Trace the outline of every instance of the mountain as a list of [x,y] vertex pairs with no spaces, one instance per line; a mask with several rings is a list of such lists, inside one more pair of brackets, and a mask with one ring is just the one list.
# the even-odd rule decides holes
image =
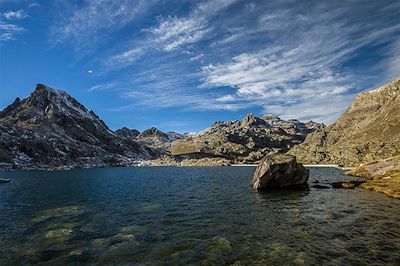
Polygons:
[[120,137],[109,129],[106,124],[93,112],[87,109],[75,99],[63,91],[52,89],[39,83],[32,94],[24,100],[17,99],[0,113],[0,167],[15,168],[46,168],[69,167],[107,166],[122,165],[133,165],[139,160],[153,157],[157,152],[134,140]]
[[400,79],[399,79],[374,90],[360,93],[352,104],[338,120],[334,124],[318,130],[310,134],[303,143],[294,147],[289,153],[296,156],[300,162],[307,163],[316,163],[337,164],[349,166],[354,166],[364,162],[382,159],[400,154]]
[[266,153],[285,152],[295,145],[301,143],[306,137],[310,133],[324,125],[310,121],[306,124],[294,119],[288,120],[283,120],[276,116],[272,115],[267,115],[258,117],[251,113],[239,121],[216,122],[210,127],[197,134],[192,134],[184,139],[173,141],[171,147],[172,154],[175,156],[184,156],[190,158],[210,158],[215,157],[224,158],[231,162],[254,162],[260,160]]
[[158,151],[159,155],[163,154],[168,155],[171,153],[171,144],[173,140],[182,139],[186,135],[171,131],[166,133],[154,127],[148,129],[141,132],[135,129],[129,129],[125,127],[120,129],[119,129],[114,132],[122,138],[134,140],[140,143],[142,143]]
[[135,129],[129,129],[125,127],[122,128],[117,130],[116,129],[115,134],[116,134],[122,138],[126,138],[127,139],[132,138],[136,138],[140,133],[141,132]]

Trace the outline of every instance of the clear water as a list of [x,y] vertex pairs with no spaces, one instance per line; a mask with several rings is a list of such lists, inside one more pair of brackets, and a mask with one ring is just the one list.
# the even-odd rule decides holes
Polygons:
[[[248,185],[255,168],[250,167],[177,168],[170,167],[141,168],[80,169],[69,171],[32,171],[2,172],[0,176],[14,179],[13,183],[0,185],[0,265],[40,264],[44,265],[77,264],[102,265],[106,264],[177,265],[400,265],[400,201],[381,194],[360,189],[351,190],[315,189],[288,190],[263,194],[253,191]],[[310,181],[336,181],[346,179],[341,170],[326,168],[312,168]]]

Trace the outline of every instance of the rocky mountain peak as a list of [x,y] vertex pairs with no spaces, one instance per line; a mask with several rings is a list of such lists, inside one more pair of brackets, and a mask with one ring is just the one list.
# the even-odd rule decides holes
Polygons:
[[266,114],[262,116],[261,119],[268,123],[269,125],[273,125],[272,126],[282,122],[282,120],[278,116],[271,114]]
[[13,103],[0,113],[0,156],[6,157],[9,164],[13,167],[40,165],[40,167],[77,166],[95,165],[99,166],[112,165],[124,165],[132,163],[137,158],[149,157],[154,155],[154,151],[143,144],[139,144],[135,140],[123,138],[111,131],[106,125],[94,112],[90,111],[66,92],[50,88],[42,84],[38,84],[30,96],[22,100],[16,99]]
[[285,121],[274,115],[264,116],[260,118],[249,112],[241,121],[221,121],[214,123],[211,127],[196,134],[188,136],[184,139],[180,139],[172,142],[171,147],[171,151],[173,155],[180,155],[196,157],[218,157],[226,159],[232,162],[252,162],[260,160],[266,153],[285,152],[290,148],[304,140],[308,133],[314,131],[314,128],[309,128],[303,123],[296,120]]
[[135,129],[130,129],[126,127],[123,127],[115,131],[116,134],[121,137],[126,138],[136,138],[140,133],[141,132]]
[[47,90],[51,90],[51,88],[43,84],[40,83],[36,84],[36,86],[34,92],[42,92]]
[[14,101],[13,103],[8,106],[2,111],[0,113],[0,118],[4,117],[14,110],[20,103],[21,101],[19,97],[17,97]]
[[166,138],[168,138],[168,135],[158,129],[154,127],[152,127],[146,130],[145,130],[138,135],[138,138],[157,137]]
[[37,84],[37,85],[34,91],[27,100],[27,105],[33,106],[37,108],[41,108],[46,109],[51,104],[53,108],[60,109],[60,111],[63,111],[79,113],[85,113],[89,114],[91,112],[87,109],[75,99],[66,92],[61,90],[53,89],[45,85],[41,84]]
[[266,124],[264,120],[259,118],[260,117],[256,117],[253,113],[248,113],[243,119],[241,123],[241,126],[244,127],[262,126],[265,126]]

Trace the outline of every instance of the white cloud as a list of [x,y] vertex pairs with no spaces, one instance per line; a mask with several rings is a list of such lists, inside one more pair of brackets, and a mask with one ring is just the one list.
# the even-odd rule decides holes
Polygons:
[[[358,49],[368,45],[373,45],[392,41],[399,32],[399,24],[390,26],[377,24],[370,24],[365,26],[360,23],[352,23],[348,24],[342,19],[345,15],[345,10],[339,9],[329,9],[325,12],[320,9],[316,9],[307,16],[295,14],[295,10],[280,11],[271,15],[265,14],[259,19],[260,23],[257,28],[236,33],[228,38],[244,38],[249,34],[256,32],[270,31],[271,36],[277,36],[276,40],[272,39],[267,46],[254,51],[238,54],[226,62],[212,64],[202,67],[202,72],[204,76],[202,87],[210,88],[231,87],[234,92],[220,96],[217,101],[227,104],[226,109],[230,110],[232,104],[240,104],[244,107],[249,107],[255,105],[262,107],[267,111],[277,112],[284,117],[317,118],[321,121],[331,122],[341,113],[354,97],[354,90],[363,84],[362,79],[357,80],[351,73],[347,73],[339,66],[357,54]],[[391,62],[392,72],[398,72],[398,58]],[[222,43],[215,42],[216,46],[226,44],[227,38]]]
[[116,84],[114,83],[103,83],[105,84],[101,84],[95,85],[89,88],[88,91],[91,92],[101,90],[107,90],[112,89],[116,87]]
[[[400,45],[394,45],[400,33],[400,20],[392,9],[386,9],[385,5],[371,1],[368,7],[360,7],[355,15],[354,11],[359,1],[349,1],[345,3],[323,2],[306,8],[302,2],[290,1],[294,5],[289,7],[286,1],[253,1],[249,4],[242,2],[228,9],[235,1],[221,1],[203,1],[183,15],[176,13],[159,17],[155,26],[149,28],[147,19],[144,30],[135,33],[132,38],[106,53],[118,51],[121,47],[126,48],[104,60],[106,71],[132,65],[136,67],[127,68],[120,84],[124,84],[124,88],[119,91],[121,97],[131,99],[132,103],[118,108],[114,111],[125,111],[141,106],[152,108],[164,108],[173,107],[194,110],[234,110],[256,108],[275,113],[287,118],[313,119],[330,123],[350,104],[357,92],[383,82],[381,72],[387,72],[391,76],[399,74]],[[93,90],[113,89],[103,85],[99,87],[94,86]],[[386,47],[386,53],[379,47]],[[385,63],[377,66],[379,60]]]
[[108,67],[121,68],[134,62],[144,53],[144,48],[140,47],[136,47],[129,50],[113,56],[107,60],[106,64]]
[[[135,62],[144,54],[149,54],[159,50],[166,52],[172,52],[190,44],[195,44],[201,40],[212,31],[213,27],[209,25],[212,18],[220,11],[226,8],[238,0],[208,0],[196,5],[187,16],[182,17],[172,16],[161,18],[156,26],[142,30],[146,33],[150,34],[140,41],[133,44],[133,48],[124,51],[110,57],[109,59],[105,60],[105,64],[108,69],[119,68],[125,67]],[[203,57],[203,53],[191,58],[188,61],[194,61]]]
[[14,40],[16,39],[16,35],[19,34],[24,31],[24,28],[14,24],[5,23],[0,21],[0,41],[7,41]]
[[212,26],[209,25],[209,20],[219,12],[235,2],[237,0],[208,0],[210,1],[205,1],[197,5],[188,16],[179,18],[174,16],[165,18],[160,21],[159,25],[156,26],[147,30],[155,36],[156,40],[162,47],[163,51],[173,51],[185,45],[195,43],[202,39],[212,30]]
[[3,15],[6,19],[10,20],[15,19],[19,20],[28,17],[24,10],[19,10],[15,11],[8,11],[3,13]]
[[392,56],[388,56],[389,59],[385,62],[387,65],[387,78],[391,80],[395,79],[400,77],[400,39],[393,43],[393,44],[390,48],[388,53]]
[[28,8],[33,8],[41,6],[37,3],[32,3],[30,4],[29,4]]

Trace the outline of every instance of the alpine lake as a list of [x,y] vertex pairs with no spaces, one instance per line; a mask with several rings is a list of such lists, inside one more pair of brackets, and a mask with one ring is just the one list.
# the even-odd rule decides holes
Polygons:
[[79,169],[64,171],[16,171],[0,172],[1,177],[13,179],[11,183],[0,185],[0,265],[62,265],[66,264],[79,265],[400,265],[400,201],[381,194],[357,188],[353,190],[337,189],[318,189],[311,186],[316,179],[322,184],[349,179],[342,170],[334,168],[310,168],[309,186],[296,189],[289,189],[260,193],[255,191],[249,186],[255,167],[137,167],[133,168],[113,168]]

